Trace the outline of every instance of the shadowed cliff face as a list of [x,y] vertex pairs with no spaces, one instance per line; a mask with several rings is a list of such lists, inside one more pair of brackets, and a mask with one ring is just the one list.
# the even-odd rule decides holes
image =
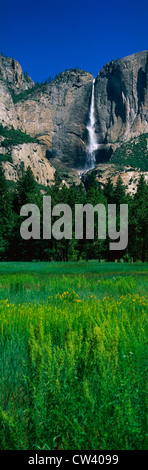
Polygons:
[[50,152],[51,157],[61,159],[70,166],[79,167],[84,166],[86,155],[86,123],[88,116],[91,91],[93,76],[85,71],[75,71],[63,72],[58,78],[41,90],[33,94],[33,96],[23,102],[18,102],[16,106],[16,110],[22,123],[23,129],[35,136],[37,136],[41,143],[45,144],[47,149],[47,154]]
[[95,85],[96,127],[97,138],[99,146],[96,158],[98,163],[99,161],[105,162],[119,144],[117,141],[122,142],[146,132],[148,132],[148,118],[147,114],[148,104],[148,53],[145,51],[112,62],[103,67],[97,77]]

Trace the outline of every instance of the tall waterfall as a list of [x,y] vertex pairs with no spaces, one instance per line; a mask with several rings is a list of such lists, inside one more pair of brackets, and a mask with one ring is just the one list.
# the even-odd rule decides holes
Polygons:
[[95,79],[93,80],[92,89],[91,102],[89,116],[89,121],[87,127],[89,137],[87,149],[87,165],[89,168],[93,168],[95,165],[95,151],[96,151],[98,147],[97,142],[95,131],[95,117],[94,98],[94,91]]

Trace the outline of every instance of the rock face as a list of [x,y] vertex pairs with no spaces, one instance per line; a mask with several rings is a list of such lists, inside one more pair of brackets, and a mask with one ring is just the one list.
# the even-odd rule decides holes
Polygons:
[[32,87],[34,84],[33,80],[26,74],[26,79],[22,71],[22,69],[20,65],[17,61],[12,58],[6,57],[1,54],[0,55],[0,80],[4,81],[7,85],[8,86],[10,86],[12,90],[16,93],[20,93],[22,91]]
[[12,126],[12,124],[15,129],[17,128],[17,115],[13,101],[6,82],[1,79],[0,80],[0,123],[4,125],[2,126]]
[[11,58],[7,58],[0,54],[0,122],[5,126],[11,127],[12,125],[15,129],[20,127],[18,122],[18,118],[14,103],[12,97],[12,93],[18,94],[23,91],[33,87],[34,83],[30,77],[24,77],[20,64],[15,60]]
[[106,64],[98,74],[95,84],[95,98],[96,126],[97,140],[99,145],[97,155],[97,162],[103,162],[107,161],[120,142],[127,141],[131,138],[139,135],[148,132],[148,52],[146,51],[131,55],[127,57]]
[[[12,126],[28,133],[33,137],[37,137],[41,144],[44,144],[45,155],[47,153],[47,158],[57,158],[74,167],[84,167],[86,156],[86,125],[88,118],[89,109],[93,77],[91,74],[78,69],[63,72],[50,83],[34,88],[34,84],[29,77],[24,78],[21,67],[15,60],[0,56],[0,121],[3,125]],[[25,96],[18,97],[14,102],[12,92],[18,95],[23,91],[33,87],[32,92]]]
[[5,175],[8,180],[12,180],[16,182],[18,178],[20,169],[22,161],[25,171],[29,165],[33,173],[37,182],[45,186],[46,186],[54,180],[55,169],[53,168],[45,157],[44,146],[34,143],[21,144],[13,147],[11,154],[13,163],[7,162],[2,164],[5,170]]
[[[22,130],[39,140],[38,158],[34,160],[36,152],[32,153],[25,144],[18,150],[9,149],[16,165],[15,159],[20,161],[20,154],[23,161],[29,163],[28,154],[33,160],[35,178],[42,171],[38,161],[45,158],[48,165],[48,172],[45,168],[45,173],[50,173],[50,161],[55,162],[59,161],[69,168],[84,169],[86,162],[86,151],[88,140],[87,126],[90,106],[93,78],[91,74],[78,69],[74,69],[63,72],[51,82],[37,87],[28,75],[23,75],[21,67],[18,62],[13,59],[0,56],[0,123],[4,126],[12,127]],[[123,142],[148,131],[148,118],[147,114],[148,104],[148,52],[141,52],[106,64],[99,73],[95,82],[95,100],[96,132],[98,147],[96,154],[96,162],[107,162],[116,148]],[[45,177],[39,178],[39,183],[49,179]],[[13,172],[10,164],[9,172],[9,177]]]
[[86,124],[88,117],[90,99],[93,76],[90,74],[77,69],[70,71],[61,73],[59,77],[52,82],[41,89],[37,90],[28,100],[18,102],[16,105],[16,111],[22,125],[22,129],[39,139],[41,143],[46,144],[47,154],[47,158],[55,157],[62,160],[70,166],[79,167],[83,167],[86,157]]
[[[95,170],[96,179],[97,179],[101,187],[104,188],[104,186],[107,182],[109,177],[110,178],[114,186],[116,185],[118,177],[120,176],[124,184],[126,193],[128,193],[132,195],[136,193],[137,189],[138,182],[140,178],[141,175],[143,175],[145,180],[148,185],[148,172],[129,167],[122,167],[122,169],[114,164],[110,163],[106,163],[102,164],[96,165]],[[82,179],[81,179],[84,186],[88,187],[88,184],[91,173],[91,169],[90,171],[84,172],[83,171]]]

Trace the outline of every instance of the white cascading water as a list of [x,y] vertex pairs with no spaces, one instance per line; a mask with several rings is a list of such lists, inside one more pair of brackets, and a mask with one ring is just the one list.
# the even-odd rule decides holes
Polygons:
[[87,167],[92,168],[95,166],[95,151],[96,151],[98,147],[97,142],[95,131],[95,117],[94,98],[94,94],[95,78],[93,81],[92,88],[91,103],[90,107],[89,120],[87,127],[88,132],[89,136],[88,144],[87,149]]

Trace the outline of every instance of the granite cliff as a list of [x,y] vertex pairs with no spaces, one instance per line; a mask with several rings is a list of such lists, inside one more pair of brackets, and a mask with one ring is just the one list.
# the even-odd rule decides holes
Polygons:
[[32,135],[37,137],[40,142],[46,146],[47,154],[47,158],[58,158],[70,166],[79,167],[83,167],[86,156],[86,124],[88,116],[91,91],[93,76],[81,70],[74,69],[60,74],[57,78],[47,85],[36,90],[28,100],[20,101],[16,104],[15,109],[22,125],[22,130]]
[[148,133],[148,51],[137,53],[129,56],[106,64],[98,74],[95,84],[96,127],[97,139],[99,146],[97,154],[97,163],[108,161],[114,151],[123,141],[127,141],[144,133]]
[[[21,159],[25,163],[25,167],[32,162],[32,168],[36,178],[40,183],[47,184],[54,172],[51,163],[55,166],[59,163],[68,169],[81,169],[85,167],[88,138],[87,126],[89,114],[93,75],[77,68],[63,72],[52,81],[39,85],[35,84],[27,74],[23,74],[21,67],[18,62],[13,59],[0,56],[0,124],[9,128],[19,129],[37,140],[34,144],[28,143],[12,146],[5,151],[0,146],[0,153],[11,154],[12,162],[3,162],[8,179],[17,179],[17,172]],[[148,133],[148,52],[144,51],[106,64],[98,74],[95,83],[95,112],[98,149],[96,153],[96,163],[102,163],[109,161],[115,150],[123,143],[140,134]],[[44,159],[45,165],[41,164]]]

